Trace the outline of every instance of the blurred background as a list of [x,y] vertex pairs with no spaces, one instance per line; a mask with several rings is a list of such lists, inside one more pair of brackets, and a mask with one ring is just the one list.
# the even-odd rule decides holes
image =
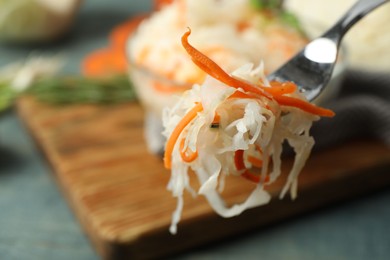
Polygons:
[[[76,219],[57,185],[50,166],[17,113],[14,103],[19,93],[25,89],[27,82],[32,82],[37,75],[79,75],[84,72],[82,65],[87,55],[110,44],[109,36],[113,28],[132,17],[152,11],[154,5],[153,1],[117,0],[108,1],[100,0],[0,0],[0,68],[11,65],[0,73],[0,180],[0,259],[101,259]],[[274,225],[183,252],[173,257],[176,259],[314,259],[389,259],[390,255],[390,206],[390,189],[381,189],[345,203],[340,203]],[[345,42],[348,62],[344,84],[349,84],[344,94],[349,92],[355,82],[370,82],[379,78],[379,95],[389,92],[381,86],[389,87],[390,61],[390,32],[387,27],[390,21],[388,5],[361,23],[360,31],[357,27],[348,34]],[[354,1],[348,0],[316,1],[286,0],[286,8],[303,19],[303,26],[310,26],[310,21],[315,20],[327,27],[332,24]],[[384,129],[377,135],[370,133],[381,142],[390,145],[390,117],[385,117],[375,129]],[[345,134],[328,139],[319,144],[325,147],[344,139],[350,132],[346,130]],[[2,84],[14,80],[13,75],[28,75],[16,83],[11,91]],[[37,57],[26,70],[20,69],[32,57]],[[381,98],[379,102],[383,102],[385,107],[389,105],[388,100]],[[337,104],[330,104],[336,109],[345,109]],[[43,62],[40,57],[50,57]],[[368,99],[375,103],[377,99]],[[134,97],[129,93],[129,100]]]

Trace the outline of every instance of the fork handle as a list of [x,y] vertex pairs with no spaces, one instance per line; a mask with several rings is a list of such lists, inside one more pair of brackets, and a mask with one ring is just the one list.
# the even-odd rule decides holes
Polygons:
[[323,37],[331,39],[338,44],[339,44],[341,40],[344,35],[351,27],[368,13],[377,7],[389,1],[390,0],[358,0],[344,15],[344,16],[339,19],[337,23],[326,32]]

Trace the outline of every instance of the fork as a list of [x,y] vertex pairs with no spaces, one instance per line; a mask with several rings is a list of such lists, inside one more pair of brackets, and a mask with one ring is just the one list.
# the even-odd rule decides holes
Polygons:
[[389,2],[389,0],[359,0],[349,9],[339,21],[321,36],[311,41],[297,54],[274,72],[267,76],[268,80],[286,81],[290,81],[294,82],[309,101],[313,100],[323,91],[330,79],[337,59],[341,40],[347,31],[357,22],[367,14],[384,3]]

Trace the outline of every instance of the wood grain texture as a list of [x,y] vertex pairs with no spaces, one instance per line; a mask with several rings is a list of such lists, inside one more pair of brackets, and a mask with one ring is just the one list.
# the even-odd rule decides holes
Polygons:
[[[237,217],[224,219],[215,214],[202,196],[196,198],[186,195],[182,219],[178,227],[178,235],[172,236],[168,231],[172,213],[176,206],[176,201],[166,189],[169,178],[169,172],[163,168],[162,159],[147,152],[143,137],[143,111],[137,103],[104,106],[84,105],[56,107],[42,104],[31,98],[23,98],[18,103],[18,112],[51,164],[64,193],[88,236],[104,259],[142,259],[163,256],[270,224],[327,205],[357,196],[390,185],[390,149],[383,144],[371,141],[354,142],[313,154],[299,178],[299,197],[294,202],[287,198],[280,201],[277,197],[283,183],[279,182],[269,188],[275,197],[270,204],[247,211]],[[242,180],[229,183],[230,188],[224,192],[224,196],[230,201],[242,200],[249,183]],[[288,158],[284,163],[284,172],[292,163]]]

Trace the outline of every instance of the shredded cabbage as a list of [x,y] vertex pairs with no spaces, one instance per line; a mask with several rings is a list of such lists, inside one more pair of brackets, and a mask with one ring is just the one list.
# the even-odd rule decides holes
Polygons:
[[[166,108],[163,114],[164,136],[168,138],[180,120],[197,102],[202,104],[203,110],[189,123],[181,134],[179,139],[184,139],[184,151],[197,152],[197,158],[187,163],[182,159],[179,142],[175,144],[172,154],[172,172],[168,188],[178,200],[177,208],[173,215],[170,233],[176,233],[183,206],[183,194],[185,189],[196,194],[190,185],[188,173],[190,169],[195,173],[200,184],[197,193],[204,195],[215,212],[224,217],[233,217],[247,209],[266,204],[270,201],[271,197],[266,190],[267,186],[272,183],[281,175],[281,169],[283,144],[286,140],[295,152],[295,160],[280,195],[282,199],[288,191],[292,199],[296,199],[298,176],[309,156],[315,140],[308,134],[313,122],[320,117],[293,107],[281,106],[274,100],[266,97],[253,98],[229,98],[237,89],[226,85],[209,76],[202,85],[194,85],[192,89],[184,93],[176,104],[171,108]],[[225,177],[229,175],[239,176],[244,173],[242,169],[237,169],[235,158],[239,150],[243,150],[243,160],[246,169],[251,169],[251,174],[256,175],[260,180],[250,195],[241,203],[228,207],[221,196]],[[232,73],[234,77],[254,84],[261,82],[268,84],[265,78],[262,64],[254,69],[252,65],[244,65]],[[256,167],[248,160],[249,156],[263,162],[261,168]],[[305,99],[298,91],[288,95],[296,98]],[[218,123],[213,122],[218,114]]]

